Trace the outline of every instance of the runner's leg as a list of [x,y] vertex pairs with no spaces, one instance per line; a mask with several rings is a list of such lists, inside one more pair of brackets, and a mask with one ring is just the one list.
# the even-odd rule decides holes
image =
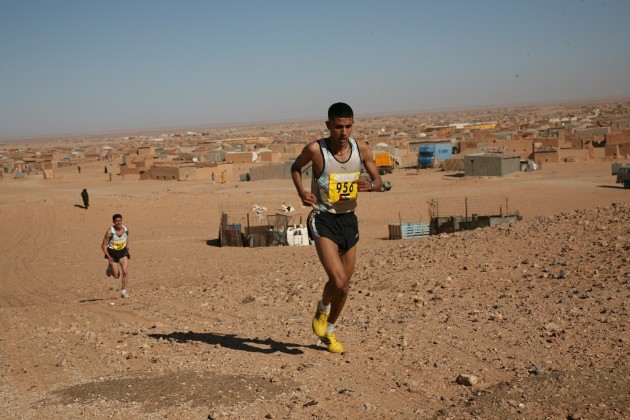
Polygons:
[[117,279],[120,278],[120,273],[119,264],[116,262],[113,261],[109,263],[110,265],[110,270],[112,274],[113,277]]
[[334,324],[341,312],[345,304],[348,294],[350,281],[354,268],[354,264],[356,256],[356,246],[346,251],[340,252],[338,245],[328,238],[323,237],[315,238],[316,247],[319,258],[328,276],[328,280],[324,288],[322,299],[324,305],[331,303],[331,310],[328,319],[329,323]]
[[122,290],[128,290],[128,263],[129,259],[125,256],[126,257],[121,258],[119,262],[122,273]]

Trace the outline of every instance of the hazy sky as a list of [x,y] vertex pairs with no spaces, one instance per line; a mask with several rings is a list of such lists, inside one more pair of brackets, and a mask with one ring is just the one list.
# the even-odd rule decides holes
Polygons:
[[99,1],[81,0],[0,0],[0,138],[294,119],[323,119],[331,102],[345,101],[355,109],[355,115],[423,111],[434,109],[630,96],[630,0],[431,0],[346,1],[144,0]]

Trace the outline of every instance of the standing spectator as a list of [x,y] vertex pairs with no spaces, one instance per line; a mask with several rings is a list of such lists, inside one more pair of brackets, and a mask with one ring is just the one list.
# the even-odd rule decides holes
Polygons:
[[83,199],[83,204],[85,209],[88,209],[89,205],[89,195],[87,191],[87,189],[83,189],[81,193],[82,201]]

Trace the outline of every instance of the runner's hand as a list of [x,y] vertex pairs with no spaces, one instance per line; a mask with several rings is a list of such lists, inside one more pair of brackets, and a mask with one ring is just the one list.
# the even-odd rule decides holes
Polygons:
[[358,191],[363,192],[371,191],[372,189],[371,183],[368,179],[364,178],[361,178],[357,181],[355,181],[358,187]]
[[299,194],[303,205],[308,206],[312,206],[312,205],[317,203],[317,199],[315,195],[313,193],[305,191],[304,193]]

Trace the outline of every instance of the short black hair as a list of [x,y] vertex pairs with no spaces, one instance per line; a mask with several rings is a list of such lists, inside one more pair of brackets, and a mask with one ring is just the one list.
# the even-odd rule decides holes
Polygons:
[[330,106],[328,110],[328,120],[331,121],[337,118],[352,118],[354,117],[352,108],[345,103],[339,102]]
[[122,219],[122,215],[120,214],[114,214],[112,217],[112,221],[114,221],[119,218]]

